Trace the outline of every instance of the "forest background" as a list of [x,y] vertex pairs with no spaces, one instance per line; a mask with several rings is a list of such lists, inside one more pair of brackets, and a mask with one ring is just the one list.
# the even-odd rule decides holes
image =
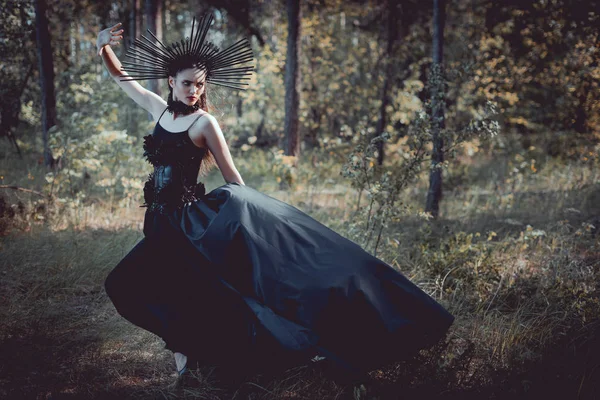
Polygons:
[[[143,0],[101,1],[48,0],[0,0],[0,274],[0,398],[332,398],[377,399],[416,398],[505,398],[546,396],[593,399],[600,393],[600,234],[600,89],[599,2],[578,0],[497,1],[335,0]],[[206,366],[184,388],[175,384],[173,360],[157,339],[122,320],[102,289],[105,276],[142,236],[142,185],[151,167],[142,159],[141,138],[154,127],[149,115],[119,90],[97,56],[95,42],[98,31],[122,21],[125,38],[115,49],[121,61],[132,41],[148,28],[169,44],[189,33],[192,18],[209,11],[216,17],[208,38],[222,48],[246,36],[254,48],[256,71],[246,92],[209,86],[210,111],[219,120],[241,174],[247,185],[294,205],[365,248],[405,274],[457,317],[444,343],[413,358],[371,372],[361,385],[340,383],[318,368],[300,367],[273,377],[258,375],[236,379]],[[208,191],[224,183],[218,169],[205,179]],[[142,83],[165,97],[166,82]]]

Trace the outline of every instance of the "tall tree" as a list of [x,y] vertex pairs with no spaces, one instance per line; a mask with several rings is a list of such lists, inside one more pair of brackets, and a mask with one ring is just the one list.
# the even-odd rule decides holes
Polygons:
[[125,10],[127,13],[127,42],[123,44],[126,49],[133,45],[135,41],[141,34],[142,21],[143,17],[142,8],[142,0],[129,0],[127,3],[128,6]]
[[133,5],[132,9],[134,16],[134,20],[132,25],[132,29],[133,33],[131,39],[131,43],[134,43],[136,38],[140,37],[142,30],[142,24],[143,16],[141,10],[141,0],[133,0]]
[[250,10],[256,11],[256,8],[260,10],[263,5],[257,2],[251,5],[250,0],[206,0],[207,3],[216,8],[221,10],[225,10],[227,14],[244,27],[245,30],[251,35],[255,37],[261,46],[264,46],[265,40],[260,33],[259,29],[252,23],[250,16]]
[[[146,18],[148,29],[152,31],[161,42],[163,39],[162,18],[163,14],[163,0],[146,0],[145,4]],[[159,80],[149,80],[149,89],[160,96],[161,92],[159,82]]]
[[433,17],[433,33],[432,44],[433,50],[431,72],[430,70],[432,138],[433,145],[432,158],[432,169],[430,173],[429,189],[427,194],[426,207],[426,211],[431,213],[436,218],[439,213],[439,206],[442,196],[442,172],[441,165],[444,160],[443,140],[440,132],[444,127],[445,123],[444,118],[444,108],[443,65],[443,48],[444,40],[443,36],[445,20],[445,0],[434,0]]
[[285,151],[285,155],[298,156],[300,151],[299,120],[299,110],[301,83],[301,77],[300,73],[299,62],[301,51],[300,43],[301,31],[301,7],[300,0],[287,0],[288,28],[287,51],[285,69],[285,134],[286,140]]
[[[387,33],[387,41],[384,64],[385,66],[385,74],[383,86],[381,92],[381,103],[379,119],[376,127],[375,136],[381,135],[385,130],[387,123],[387,108],[390,102],[389,94],[390,88],[393,84],[392,77],[394,66],[393,58],[394,54],[394,48],[398,34],[398,9],[400,5],[398,0],[387,0],[386,8],[387,10],[387,19],[386,23]],[[377,142],[377,150],[378,152],[377,161],[379,165],[383,165],[384,155],[384,141]]]
[[47,6],[46,0],[35,0],[36,32],[38,60],[40,83],[42,99],[42,129],[44,152],[44,161],[46,166],[52,167],[54,163],[54,159],[49,148],[48,137],[48,132],[50,128],[56,124],[56,102],[54,82],[54,66],[50,35],[48,27]]
[[[129,36],[126,44],[126,48],[130,48],[134,44],[136,39],[140,37],[141,33],[143,16],[142,5],[142,0],[130,0],[129,2],[130,8],[128,18],[128,26]],[[135,129],[137,116],[132,112],[127,112],[127,126],[129,131],[133,132]],[[136,59],[136,63],[140,60]],[[151,118],[150,114],[148,118]]]

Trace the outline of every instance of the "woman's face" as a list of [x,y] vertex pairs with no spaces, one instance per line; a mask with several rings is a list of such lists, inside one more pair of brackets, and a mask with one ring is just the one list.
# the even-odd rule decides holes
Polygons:
[[169,84],[173,89],[173,101],[178,100],[189,106],[194,105],[199,99],[204,92],[205,88],[205,72],[201,70],[193,68],[183,70],[179,71],[175,77],[169,77]]

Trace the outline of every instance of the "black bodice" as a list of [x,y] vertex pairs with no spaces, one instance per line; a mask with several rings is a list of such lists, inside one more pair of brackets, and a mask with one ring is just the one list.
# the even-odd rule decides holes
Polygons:
[[197,147],[190,139],[187,131],[173,133],[165,130],[158,122],[153,133],[144,137],[144,157],[154,166],[154,170],[150,175],[144,187],[144,207],[148,207],[149,211],[163,213],[177,208],[181,208],[187,204],[200,199],[205,195],[205,185],[201,182],[197,182],[199,169],[207,149]]

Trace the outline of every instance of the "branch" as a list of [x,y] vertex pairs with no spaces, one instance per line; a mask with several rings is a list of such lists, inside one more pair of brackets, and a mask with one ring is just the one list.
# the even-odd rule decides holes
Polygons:
[[20,187],[19,187],[15,185],[0,185],[0,189],[11,189],[24,192],[29,193],[35,194],[42,197],[47,197],[46,195],[40,192],[33,190]]

